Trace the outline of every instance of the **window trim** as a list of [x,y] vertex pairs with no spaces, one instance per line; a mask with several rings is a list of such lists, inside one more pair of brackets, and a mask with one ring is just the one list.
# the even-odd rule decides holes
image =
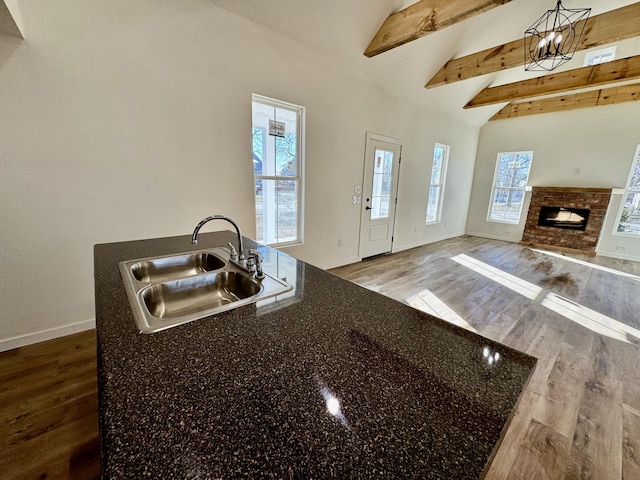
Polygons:
[[533,160],[533,150],[529,150],[525,151],[516,151],[498,152],[496,160],[494,174],[488,208],[487,217],[487,222],[499,223],[511,225],[519,225],[522,220],[522,212],[524,205],[524,200],[527,189],[527,185],[520,187],[498,187],[503,190],[516,191],[522,191],[522,200],[517,221],[500,220],[491,218],[495,195],[500,167],[500,161],[502,156],[507,155],[518,155],[529,154],[531,159],[527,176],[526,184],[528,184],[531,171],[531,167]]
[[640,234],[617,231],[621,221],[622,214],[624,210],[625,200],[630,193],[636,193],[640,194],[640,188],[631,190],[631,181],[635,170],[640,162],[640,144],[638,144],[633,159],[623,193],[621,196],[620,204],[616,215],[612,235],[621,236],[629,238],[639,238]]
[[[431,174],[429,177],[429,186],[427,194],[427,210],[425,213],[425,225],[437,224],[441,222],[441,218],[448,165],[449,161],[450,150],[451,146],[436,142],[434,146],[431,170]],[[440,170],[439,183],[435,184],[431,183],[433,176],[433,171],[435,156],[435,150],[438,148],[443,148],[443,153],[442,162]],[[436,202],[436,213],[434,221],[428,219],[429,204],[431,188],[435,186],[439,187]]]
[[[252,187],[255,193],[255,184],[256,180],[292,180],[297,182],[298,192],[297,202],[298,201],[296,216],[297,218],[297,235],[295,240],[269,243],[267,239],[263,239],[262,243],[275,248],[282,248],[304,244],[304,208],[305,190],[304,186],[305,172],[305,144],[306,128],[305,130],[306,111],[305,107],[276,99],[253,93],[251,99],[251,110],[253,118],[253,102],[294,111],[297,115],[296,162],[297,160],[296,177],[290,177],[263,175],[257,176],[254,174],[252,180]],[[254,200],[254,218],[257,218],[256,209],[256,204]],[[256,224],[256,237],[258,232]],[[254,128],[252,117],[252,129]]]

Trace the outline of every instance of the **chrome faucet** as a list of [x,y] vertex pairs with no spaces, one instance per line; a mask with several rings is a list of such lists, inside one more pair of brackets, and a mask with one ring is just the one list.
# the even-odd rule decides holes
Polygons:
[[231,260],[237,263],[245,269],[245,261],[243,241],[241,230],[235,221],[223,215],[214,215],[206,218],[199,222],[195,228],[192,235],[192,244],[198,245],[197,236],[203,225],[213,220],[224,220],[232,224],[236,231],[237,235],[238,249],[236,250],[230,242]]

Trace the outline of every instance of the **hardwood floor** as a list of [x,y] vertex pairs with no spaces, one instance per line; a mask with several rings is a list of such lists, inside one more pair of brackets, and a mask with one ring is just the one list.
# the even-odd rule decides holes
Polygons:
[[99,478],[100,469],[99,458],[95,329],[54,340],[0,353],[0,458],[0,479],[88,479]]
[[[538,357],[540,361],[486,478],[494,480],[515,479],[640,479],[640,263],[598,257],[549,255],[514,244],[471,237],[461,237],[331,270],[336,274],[418,308],[431,309],[461,325]],[[90,479],[99,477],[95,331],[90,331],[0,354],[0,479]],[[587,264],[570,262],[570,258]]]
[[640,263],[601,257],[544,253],[515,244],[470,237],[461,237],[335,269],[333,273],[426,311],[432,308],[453,316],[453,321],[488,337],[538,357],[539,363],[486,477],[493,480],[512,479],[640,479],[640,291]]

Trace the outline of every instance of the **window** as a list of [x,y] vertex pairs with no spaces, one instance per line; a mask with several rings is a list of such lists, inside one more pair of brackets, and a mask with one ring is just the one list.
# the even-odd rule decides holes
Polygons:
[[436,223],[440,221],[442,206],[442,199],[450,146],[436,143],[434,150],[428,198],[426,217],[426,223]]
[[499,153],[495,172],[488,217],[489,221],[518,224],[520,220],[524,197],[533,156],[533,152],[517,152]]
[[298,106],[256,95],[252,95],[252,140],[256,217],[256,238],[258,242],[274,246],[302,243],[303,181],[303,149],[304,109]]
[[640,143],[637,147],[628,180],[622,200],[616,223],[616,233],[634,235],[640,235]]

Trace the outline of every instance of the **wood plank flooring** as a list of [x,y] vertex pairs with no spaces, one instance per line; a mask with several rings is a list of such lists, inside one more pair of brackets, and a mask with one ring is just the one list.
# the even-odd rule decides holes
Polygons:
[[[640,263],[597,257],[547,255],[516,244],[470,237],[461,237],[335,269],[331,272],[384,294],[428,311],[435,297],[479,333],[539,357],[539,363],[488,473],[487,479],[598,479],[640,480],[640,339],[614,323],[601,329],[617,338],[598,333],[568,318],[606,323],[609,318],[640,332],[640,277]],[[99,459],[95,330],[0,353],[0,479],[99,479]],[[594,269],[587,265],[611,269],[631,275],[623,276],[611,271]],[[580,260],[589,265],[570,262],[569,258]]]
[[[486,477],[492,480],[515,479],[556,479],[639,480],[640,473],[640,263],[601,257],[545,253],[514,244],[465,236],[335,269],[332,273],[429,312],[428,299],[435,297],[444,303],[478,333],[538,357],[539,363]],[[427,300],[421,306],[419,298]]]
[[0,353],[0,480],[65,479],[88,479],[99,478],[100,470],[99,459],[97,382],[95,329],[62,338]]

